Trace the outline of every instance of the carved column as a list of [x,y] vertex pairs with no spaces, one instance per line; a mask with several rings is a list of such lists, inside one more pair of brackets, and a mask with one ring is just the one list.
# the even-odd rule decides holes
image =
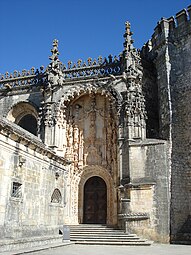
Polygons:
[[[129,70],[129,72],[127,75],[127,96],[126,109],[127,125],[128,139],[139,139],[144,140],[146,137],[146,117],[145,104],[145,100],[142,93],[141,79],[140,74],[136,74],[136,70]],[[138,76],[136,76],[131,74],[132,72]]]
[[55,104],[56,100],[54,92],[56,87],[63,85],[63,74],[61,68],[61,63],[57,56],[59,55],[58,48],[58,40],[53,40],[53,47],[51,51],[52,55],[49,58],[51,61],[47,68],[45,72],[45,81],[43,89],[42,87],[43,99],[39,120],[40,134],[43,141],[49,146],[55,148],[59,148],[59,151],[62,151],[63,147],[63,139],[66,125],[65,120],[65,110],[63,105],[59,106]]
[[129,143],[130,141],[145,140],[146,126],[145,124],[146,116],[144,101],[145,101],[142,92],[142,66],[141,66],[139,53],[133,46],[133,41],[131,37],[132,33],[130,30],[130,23],[126,22],[125,32],[124,36],[125,40],[123,46],[124,44],[124,49],[121,55],[122,66],[123,74],[123,81],[126,85],[126,89],[122,93],[123,97],[123,101],[120,112],[118,137],[119,141],[119,164],[120,184],[118,188],[118,192],[120,204],[119,212],[118,216],[122,228],[123,226],[127,232],[128,220],[127,215],[131,215],[131,171],[130,166]]
[[44,143],[50,146],[53,144],[54,132],[54,119],[52,113],[52,102],[43,102],[40,109],[39,120],[39,130],[40,136]]
[[65,106],[63,105],[59,106],[56,106],[56,108],[54,111],[54,119],[55,123],[54,128],[54,137],[53,142],[54,140],[53,146],[57,148],[57,151],[60,156],[64,156],[66,148],[66,121],[65,110]]

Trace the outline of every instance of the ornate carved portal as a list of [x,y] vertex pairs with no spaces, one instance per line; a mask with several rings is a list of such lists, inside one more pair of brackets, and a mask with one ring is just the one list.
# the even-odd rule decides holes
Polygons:
[[[116,197],[115,185],[118,181],[117,166],[117,140],[116,115],[115,108],[111,105],[112,100],[107,97],[97,93],[92,93],[81,96],[75,99],[68,105],[66,113],[67,115],[67,145],[65,155],[66,158],[74,162],[71,167],[69,179],[70,184],[71,196],[68,200],[70,201],[70,212],[69,221],[82,223],[85,216],[83,213],[83,207],[86,206],[86,201],[84,201],[84,186],[86,181],[92,176],[98,176],[103,179],[107,186],[107,192],[106,196],[107,198],[105,213],[107,217],[105,215],[105,221],[110,224],[114,224],[115,219],[113,218],[113,214],[117,215],[117,213],[114,209],[115,205],[114,197]],[[97,220],[95,217],[95,224]]]

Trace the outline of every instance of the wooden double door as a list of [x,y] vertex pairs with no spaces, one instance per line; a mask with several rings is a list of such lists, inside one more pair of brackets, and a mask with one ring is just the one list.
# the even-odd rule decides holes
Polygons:
[[83,215],[84,215],[83,223],[90,224],[106,224],[107,212],[107,188],[104,180],[97,176],[95,176],[88,179],[85,184],[84,191],[84,211]]

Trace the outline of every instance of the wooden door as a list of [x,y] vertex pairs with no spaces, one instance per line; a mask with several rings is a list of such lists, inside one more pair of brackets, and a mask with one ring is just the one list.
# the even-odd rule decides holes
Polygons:
[[84,223],[104,224],[106,223],[107,213],[107,190],[106,185],[103,179],[99,177],[96,176],[94,177],[89,178],[85,184],[84,191]]

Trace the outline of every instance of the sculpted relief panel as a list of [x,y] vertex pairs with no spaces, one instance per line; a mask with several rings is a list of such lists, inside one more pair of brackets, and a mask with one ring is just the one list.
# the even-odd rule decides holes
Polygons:
[[117,143],[115,117],[114,111],[110,102],[108,98],[99,94],[92,93],[92,94],[82,96],[71,103],[68,109],[68,113],[67,136],[67,142],[66,157],[74,162],[74,171],[80,172],[85,166],[92,165],[100,165],[107,169],[111,174],[116,166],[116,156],[117,152],[116,149]]

